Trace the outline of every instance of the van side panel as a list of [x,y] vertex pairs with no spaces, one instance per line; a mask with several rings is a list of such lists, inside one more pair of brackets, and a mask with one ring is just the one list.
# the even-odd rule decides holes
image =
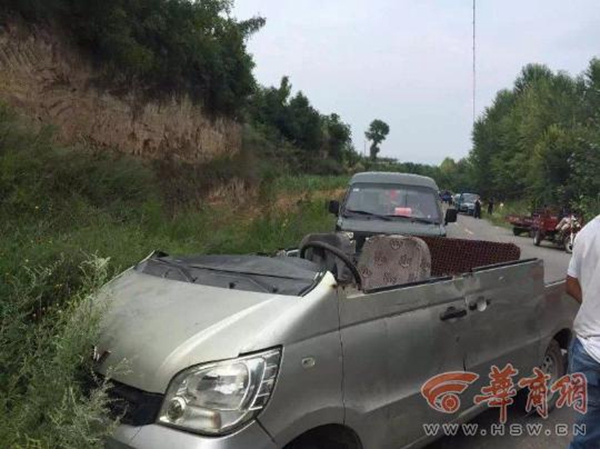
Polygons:
[[[561,332],[567,330],[567,334],[574,338],[574,334],[572,330],[573,323],[580,307],[578,303],[573,298],[566,294],[566,283],[562,281],[549,284],[545,287],[544,301],[540,316],[541,328],[541,337],[542,351],[545,351],[551,339]],[[570,342],[560,342],[564,344]],[[567,347],[562,349],[568,349]]]
[[461,278],[434,283],[400,288],[390,291],[356,296],[342,299],[340,304],[344,358],[344,397],[347,413],[346,423],[360,435],[365,448],[383,448],[398,449],[423,437],[423,424],[447,422],[452,417],[433,410],[421,395],[421,388],[431,377],[447,371],[462,371],[464,355],[461,338],[467,330],[468,322],[463,319],[441,321],[441,315],[450,308],[465,309]]

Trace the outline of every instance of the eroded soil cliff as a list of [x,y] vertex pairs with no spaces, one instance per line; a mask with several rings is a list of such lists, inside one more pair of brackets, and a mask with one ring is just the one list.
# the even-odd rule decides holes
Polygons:
[[86,142],[98,147],[107,147],[148,159],[159,159],[167,157],[194,164],[209,161],[218,156],[232,155],[240,151],[242,129],[238,123],[228,118],[211,119],[196,105],[186,99],[169,99],[162,101],[142,101],[135,92],[117,93],[97,87],[98,74],[94,72],[93,65],[78,50],[53,29],[25,27],[15,23],[0,28],[0,99],[22,111],[37,123],[56,125],[58,139],[66,143]]

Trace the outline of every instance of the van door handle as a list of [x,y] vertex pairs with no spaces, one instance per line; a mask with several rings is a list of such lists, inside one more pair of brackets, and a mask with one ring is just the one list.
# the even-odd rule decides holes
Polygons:
[[441,313],[440,318],[442,321],[446,321],[452,319],[462,318],[466,316],[467,314],[467,310],[462,308],[456,308],[452,306],[453,307],[450,307],[445,311]]
[[478,310],[483,312],[484,311],[491,305],[492,301],[493,300],[483,297],[479,297],[474,301],[470,303],[469,304],[469,310],[472,311],[476,311]]

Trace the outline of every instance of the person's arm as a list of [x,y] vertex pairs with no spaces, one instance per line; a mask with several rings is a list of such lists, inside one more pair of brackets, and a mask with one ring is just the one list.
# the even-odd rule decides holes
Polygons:
[[577,302],[581,304],[583,300],[582,295],[582,291],[581,286],[577,278],[571,277],[572,276],[567,276],[566,286],[566,290],[567,294],[574,298]]

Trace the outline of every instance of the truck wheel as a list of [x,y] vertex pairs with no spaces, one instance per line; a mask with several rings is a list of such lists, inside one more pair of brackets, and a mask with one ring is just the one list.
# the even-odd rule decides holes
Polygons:
[[536,246],[540,246],[542,241],[542,235],[540,230],[536,230],[534,234],[533,241],[534,245]]
[[573,253],[574,243],[569,239],[566,243],[565,245],[565,249],[566,253],[571,254]]

